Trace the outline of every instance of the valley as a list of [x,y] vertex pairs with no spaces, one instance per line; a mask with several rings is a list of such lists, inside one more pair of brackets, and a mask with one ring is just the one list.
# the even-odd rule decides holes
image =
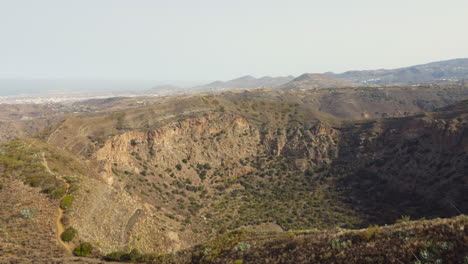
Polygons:
[[[325,263],[396,263],[416,260],[410,251],[420,251],[429,238],[432,242],[431,253],[454,262],[461,261],[466,244],[466,217],[458,216],[468,211],[467,154],[468,89],[462,85],[414,86],[275,89],[254,89],[159,97],[118,98],[77,102],[63,109],[86,109],[86,111],[39,112],[37,119],[47,119],[47,126],[36,125],[33,130],[17,128],[19,132],[3,132],[4,143],[0,148],[1,201],[2,205],[0,248],[0,262],[10,260],[28,264],[32,259],[70,261],[136,261],[161,263],[237,263],[306,263],[314,260]],[[403,255],[397,255],[389,245],[404,238],[410,239]],[[375,256],[368,249],[374,242],[388,252],[389,259]],[[449,242],[446,254],[435,248]],[[79,256],[93,257],[89,260],[70,257],[70,251]],[[41,242],[34,243],[39,235]]]

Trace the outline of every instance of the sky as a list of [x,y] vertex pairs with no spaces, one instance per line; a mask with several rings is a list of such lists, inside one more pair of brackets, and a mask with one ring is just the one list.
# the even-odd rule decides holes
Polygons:
[[299,75],[306,72],[339,72],[354,70],[401,67],[441,60],[468,57],[468,1],[464,0],[329,0],[325,1],[305,0],[94,0],[0,0],[0,78],[55,78],[125,80],[151,80],[181,82],[198,82],[206,80],[226,80],[245,75],[262,76]]

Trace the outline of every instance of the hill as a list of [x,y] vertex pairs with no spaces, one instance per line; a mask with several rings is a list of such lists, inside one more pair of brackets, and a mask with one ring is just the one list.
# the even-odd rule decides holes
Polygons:
[[337,88],[352,87],[357,86],[349,81],[342,80],[337,78],[334,78],[324,74],[318,74],[306,73],[281,86],[282,89],[290,90],[299,89],[305,89],[328,88]]
[[286,83],[290,81],[295,78],[293,76],[275,77],[265,76],[260,78],[256,78],[248,75],[247,76],[243,76],[235,79],[223,82],[224,81],[217,81],[204,85],[191,88],[197,91],[215,91],[222,90],[241,89],[264,88],[264,87],[271,88],[279,86]]
[[411,221],[404,219],[400,219],[397,224],[383,227],[372,226],[366,229],[358,230],[307,230],[284,233],[260,233],[234,232],[220,236],[212,242],[189,249],[173,255],[158,255],[122,252],[118,252],[108,255],[104,259],[113,260],[133,258],[135,262],[175,264],[190,263],[335,263],[339,264],[356,263],[372,264],[403,263],[466,263],[468,259],[466,251],[466,229],[468,221],[466,215],[450,219],[443,219]]
[[340,74],[326,73],[328,75],[332,77],[337,78],[364,85],[378,85],[401,84],[418,84],[438,81],[447,82],[455,82],[468,78],[468,59],[464,58],[457,59],[435,62],[402,68],[392,69],[369,70],[359,71],[348,71]]
[[[25,259],[64,258],[68,249],[78,248],[80,252],[92,244],[89,256],[101,256],[115,252],[137,250],[178,263],[189,263],[197,260],[218,263],[240,260],[257,262],[264,258],[281,263],[285,258],[305,263],[310,260],[344,263],[347,255],[357,262],[384,263],[369,248],[380,243],[390,255],[396,253],[391,238],[407,231],[415,241],[408,247],[419,255],[424,241],[441,230],[445,230],[443,236],[434,237],[432,244],[461,240],[454,231],[462,225],[461,218],[429,222],[403,227],[371,229],[370,240],[353,236],[361,231],[349,231],[349,235],[327,231],[335,229],[357,229],[376,224],[393,224],[404,215],[416,219],[423,218],[452,217],[468,210],[466,167],[468,105],[466,101],[455,103],[468,95],[464,86],[443,87],[401,87],[332,89],[297,91],[270,90],[234,91],[221,93],[154,98],[125,98],[84,102],[76,106],[88,106],[89,112],[73,113],[44,130],[35,138],[15,140],[0,146],[0,201],[2,205],[0,244],[9,260],[23,255]],[[443,260],[459,260],[461,244],[454,241],[443,254],[427,246],[430,254],[441,254]],[[287,231],[315,230],[319,233],[302,233],[306,242]],[[246,249],[231,251],[240,242],[248,243],[254,251]],[[339,238],[339,250],[329,252],[333,244],[334,238]],[[417,260],[406,253],[396,260]],[[228,246],[215,246],[227,236]],[[68,238],[63,242],[62,235],[66,229]],[[262,239],[264,233],[273,234],[266,240]],[[37,242],[35,237],[47,238]]]

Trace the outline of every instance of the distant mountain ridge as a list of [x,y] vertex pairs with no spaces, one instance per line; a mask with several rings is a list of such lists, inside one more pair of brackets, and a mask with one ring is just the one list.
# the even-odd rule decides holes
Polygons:
[[273,77],[267,76],[258,78],[248,75],[227,81],[216,81],[208,84],[192,87],[190,91],[214,91],[236,89],[275,88],[290,90],[328,88],[340,88],[360,86],[375,85],[410,84],[421,84],[425,83],[436,82],[464,84],[468,79],[468,58],[461,58],[399,68],[356,71],[347,71],[343,73],[335,73],[331,72],[321,73],[305,73],[298,77],[290,76]]
[[246,75],[232,80],[226,81],[217,81],[204,85],[193,87],[193,89],[198,90],[214,90],[237,89],[262,88],[265,87],[271,88],[279,86],[284,84],[294,79],[295,77],[290,75],[288,76],[281,76],[277,77],[265,76],[260,78],[256,78],[250,75]]
[[324,74],[312,73],[306,73],[281,86],[282,89],[289,90],[305,89],[326,88],[335,88],[352,87],[357,85],[349,81],[336,78]]
[[402,68],[390,69],[367,70],[359,71],[348,71],[343,73],[337,74],[329,72],[324,74],[333,77],[364,85],[378,85],[401,84],[418,84],[439,81],[452,82],[456,82],[464,79],[468,79],[468,58],[461,58],[456,59],[427,63],[427,64],[416,65]]

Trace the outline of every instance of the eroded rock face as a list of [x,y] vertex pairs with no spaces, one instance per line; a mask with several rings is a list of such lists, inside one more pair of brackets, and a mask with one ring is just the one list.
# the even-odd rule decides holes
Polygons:
[[[92,208],[82,208],[77,210],[73,216],[78,218],[77,223],[85,239],[98,243],[101,249],[107,252],[124,248],[136,247],[144,251],[169,252],[190,246],[197,242],[190,238],[190,234],[180,232],[181,224],[165,215],[175,213],[168,208],[160,207],[158,200],[147,202],[136,194],[130,195],[125,191],[129,183],[116,176],[115,168],[137,175],[142,174],[149,165],[148,171],[157,173],[182,164],[182,160],[188,160],[190,164],[208,164],[222,173],[222,178],[227,179],[240,176],[250,171],[250,167],[239,164],[240,159],[253,159],[260,153],[270,153],[274,155],[283,155],[294,160],[297,168],[304,169],[313,166],[328,164],[337,156],[338,132],[325,123],[320,123],[306,129],[295,127],[281,131],[269,131],[261,134],[261,130],[244,118],[231,114],[213,114],[174,122],[158,128],[145,131],[129,131],[111,138],[93,155],[101,165],[100,176],[105,183],[94,186],[92,194],[95,198],[83,197],[85,204],[92,205]],[[175,179],[188,180],[196,185],[209,187],[212,183],[202,182],[193,168],[182,171],[176,171]],[[169,185],[173,179],[155,179]],[[198,221],[207,221],[202,217]]]
[[[258,128],[252,125],[244,118],[226,114],[194,118],[170,124],[166,126],[145,132],[131,131],[114,137],[105,144],[103,148],[97,151],[95,157],[104,164],[101,176],[111,186],[114,182],[112,166],[117,164],[139,173],[135,163],[139,160],[134,158],[137,154],[140,159],[146,160],[165,168],[172,168],[184,159],[189,159],[193,163],[200,164],[209,163],[214,167],[235,165],[241,159],[254,156],[265,151],[270,152],[277,156],[283,155],[290,158],[305,160],[307,164],[318,165],[329,164],[338,154],[338,141],[339,135],[337,131],[324,122],[320,122],[307,129],[297,127],[264,133],[260,133]],[[240,173],[242,169],[232,171],[232,175]]]
[[96,159],[103,163],[102,177],[110,186],[114,181],[111,170],[112,164],[117,164],[130,170],[135,169],[137,160],[134,156],[138,155],[140,159],[147,160],[164,168],[173,168],[176,164],[180,164],[182,159],[188,159],[195,163],[203,164],[208,163],[216,167],[225,164],[236,162],[241,158],[250,157],[257,153],[260,142],[260,138],[258,130],[250,125],[248,121],[242,118],[231,115],[209,115],[173,123],[163,127],[144,132],[131,131],[114,137],[105,144],[103,148],[96,152]]
[[270,148],[270,151],[277,156],[283,156],[294,159],[299,159],[299,163],[304,164],[299,166],[305,169],[306,166],[320,166],[324,164],[329,164],[333,158],[336,158],[338,154],[338,141],[339,135],[337,131],[324,122],[320,122],[310,128],[298,127],[294,127],[287,129],[282,129],[265,136],[263,140]]
[[[95,153],[95,157],[101,164],[100,176],[105,184],[98,182],[89,187],[90,192],[78,198],[85,206],[76,208],[73,214],[80,232],[80,236],[85,240],[94,242],[103,252],[109,252],[117,250],[136,248],[146,252],[171,252],[193,245],[194,241],[189,238],[180,235],[181,224],[167,216],[174,213],[171,209],[159,206],[157,202],[151,204],[141,199],[139,195],[127,193],[126,185],[130,183],[118,179],[113,169],[117,167],[138,175],[142,172],[142,164],[151,164],[154,170],[155,163],[162,171],[167,168],[173,168],[187,158],[193,164],[209,164],[214,167],[228,166],[233,168],[223,176],[226,177],[243,173],[246,169],[236,165],[239,159],[256,155],[260,141],[258,130],[251,126],[245,119],[230,115],[212,115],[194,118],[172,123],[162,127],[147,131],[130,131],[114,137],[107,141],[102,148]],[[186,179],[190,179],[196,184],[202,184],[194,169],[177,176]],[[165,183],[170,181],[160,179]]]

